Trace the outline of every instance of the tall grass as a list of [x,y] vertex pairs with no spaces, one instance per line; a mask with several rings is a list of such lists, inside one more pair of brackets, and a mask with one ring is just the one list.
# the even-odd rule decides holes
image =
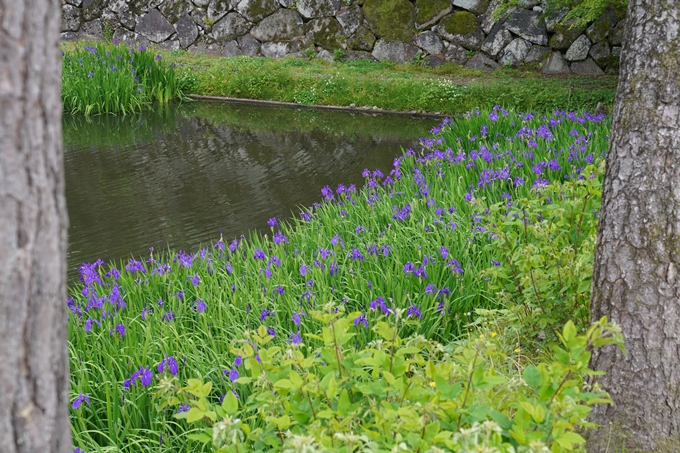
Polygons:
[[[166,357],[176,357],[180,382],[195,378],[212,381],[215,400],[230,390],[231,347],[245,330],[264,325],[281,345],[285,345],[294,333],[315,333],[320,325],[308,315],[310,309],[331,303],[345,305],[348,311],[360,311],[370,327],[382,312],[402,308],[418,323],[399,334],[418,333],[444,342],[464,333],[476,308],[494,308],[498,302],[481,273],[495,265],[502,254],[488,228],[497,222],[488,211],[490,204],[533,196],[550,182],[581,178],[582,167],[603,157],[607,141],[608,125],[601,116],[556,111],[551,117],[516,113],[497,107],[490,111],[469,113],[466,118],[434,128],[419,150],[406,150],[387,175],[365,169],[365,187],[323,187],[321,201],[288,222],[270,219],[271,234],[218,240],[197,252],[151,252],[147,260],[130,259],[123,263],[83,263],[80,283],[72,288],[68,303],[72,401],[82,393],[91,399],[70,413],[75,442],[86,451],[196,451],[200,447],[175,434],[184,430],[167,409],[160,410],[152,398],[157,378],[152,375]],[[362,329],[355,339],[358,348],[376,339],[371,329]]]
[[127,114],[150,108],[153,102],[164,104],[174,99],[179,99],[183,97],[182,89],[175,73],[174,65],[165,64],[159,54],[155,55],[143,46],[138,49],[128,48],[122,45],[107,43],[95,43],[63,52],[62,87],[62,101],[64,110],[71,113],[98,114]]

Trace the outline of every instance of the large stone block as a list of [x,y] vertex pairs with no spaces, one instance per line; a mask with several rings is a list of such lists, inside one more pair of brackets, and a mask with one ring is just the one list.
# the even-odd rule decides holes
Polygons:
[[361,25],[354,34],[347,40],[347,45],[350,49],[366,51],[371,51],[376,41],[376,37],[366,28]]
[[613,12],[609,11],[605,11],[603,15],[589,26],[586,30],[585,34],[592,43],[597,43],[604,40],[617,23],[618,21]]
[[267,57],[280,58],[303,51],[313,45],[312,41],[307,38],[295,39],[290,41],[280,42],[268,42],[262,44],[261,49],[262,54]]
[[491,59],[482,53],[477,53],[464,64],[466,68],[479,70],[486,71],[492,71],[500,69],[501,67],[497,62]]
[[224,42],[233,40],[240,36],[244,35],[252,28],[253,24],[247,20],[241,15],[235,12],[233,12],[228,14],[222,19],[213,25],[211,33],[212,38],[219,42]]
[[531,49],[531,44],[521,38],[516,38],[500,53],[499,63],[503,65],[510,64],[508,65],[516,66],[523,62]]
[[444,60],[453,63],[463,65],[468,61],[468,51],[460,45],[454,43],[450,43],[446,48],[444,52]]
[[259,52],[261,44],[258,40],[249,35],[244,35],[246,36],[239,37],[237,41],[240,48],[244,55],[252,56],[256,56]]
[[591,41],[584,35],[580,35],[574,42],[567,51],[565,55],[565,59],[569,61],[580,61],[586,59],[591,46]]
[[231,57],[236,56],[244,54],[238,45],[237,40],[233,40],[224,43],[222,47],[222,54],[227,57]]
[[250,22],[258,22],[276,11],[281,7],[278,0],[241,0],[236,7],[237,11]]
[[260,41],[286,41],[291,39],[304,33],[303,20],[298,11],[287,9],[282,9],[265,18],[258,24],[253,27],[250,33],[253,37]]
[[524,59],[524,63],[530,64],[531,63],[539,63],[543,61],[551,51],[550,47],[538,46],[534,45]]
[[195,42],[199,35],[199,31],[197,26],[188,14],[185,14],[182,18],[177,21],[174,26],[178,36],[178,41],[181,48],[186,49]]
[[553,51],[548,57],[545,61],[542,68],[542,72],[545,74],[567,74],[571,73],[569,66],[562,56],[561,51]]
[[80,10],[74,6],[68,5],[63,5],[61,15],[61,32],[72,31],[76,31],[80,28],[81,22],[81,17]]
[[627,19],[623,19],[619,21],[609,33],[609,41],[612,46],[619,46],[623,44],[624,31],[626,24]]
[[154,8],[149,11],[138,19],[135,29],[135,31],[155,43],[159,43],[167,39],[175,32],[174,28],[162,14],[160,11]]
[[207,18],[210,20],[215,22],[219,20],[224,17],[227,13],[233,9],[232,3],[228,0],[212,0],[209,4],[207,10]]
[[188,0],[165,0],[158,8],[159,10],[170,23],[174,24],[182,17],[190,12],[192,8],[192,6]]
[[334,16],[336,12],[341,6],[341,0],[297,0],[296,3],[298,12],[305,18],[310,19],[328,16]]
[[102,13],[107,5],[106,0],[85,0],[82,4],[81,12],[83,21],[88,22],[100,18]]
[[540,45],[544,45],[548,44],[548,37],[544,22],[540,20],[541,16],[540,12],[525,10],[527,9],[519,9],[510,14],[504,26],[510,31],[530,42]]
[[437,33],[444,38],[452,42],[460,45],[467,49],[474,50],[479,50],[484,42],[485,36],[475,15],[466,11],[459,11],[443,19],[437,28]]
[[404,63],[413,59],[418,52],[417,48],[409,44],[397,41],[386,41],[380,38],[375,45],[372,54],[378,61],[389,61],[399,63]]
[[453,5],[464,9],[478,15],[484,13],[489,6],[490,0],[453,0]]
[[413,32],[415,25],[415,9],[412,3],[407,0],[365,0],[363,8],[364,15],[369,24],[369,29],[379,37],[389,41],[400,41],[406,43],[411,43],[413,36]]
[[513,38],[510,32],[502,26],[502,23],[498,23],[491,31],[491,32],[487,37],[482,45],[481,50],[491,56],[497,56],[506,46],[512,42]]
[[414,41],[414,44],[428,53],[432,55],[437,55],[442,53],[444,49],[444,45],[438,35],[431,31],[425,31],[417,36]]
[[452,11],[451,2],[450,0],[416,0],[415,4],[416,10],[416,24],[417,28],[425,28],[434,24],[440,19]]
[[363,15],[361,10],[358,5],[354,5],[339,12],[335,16],[342,28],[342,32],[345,36],[349,36],[355,33],[361,24],[363,19]]
[[573,27],[574,22],[570,19],[569,21],[557,23],[554,27],[554,32],[549,42],[549,46],[554,49],[564,51],[568,49],[578,37],[584,33],[586,26],[578,27]]
[[339,22],[333,17],[322,17],[310,21],[307,26],[307,36],[313,40],[316,45],[329,50],[341,49],[346,39],[342,33],[342,28]]
[[589,58],[584,61],[578,62],[573,62],[571,65],[571,69],[574,74],[587,75],[604,75],[604,71],[591,59]]

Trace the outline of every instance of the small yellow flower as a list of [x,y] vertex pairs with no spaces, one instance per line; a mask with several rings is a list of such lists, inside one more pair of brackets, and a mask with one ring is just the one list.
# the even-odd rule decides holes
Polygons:
[[492,335],[492,338],[497,336],[497,333],[496,332],[492,332],[491,337]]
[[513,351],[516,353],[520,353],[520,349],[518,348],[517,348]]
[[433,381],[431,381],[429,385],[432,387],[435,387],[436,385],[437,384]]
[[479,337],[480,339],[484,339],[485,338],[483,334],[482,333]]

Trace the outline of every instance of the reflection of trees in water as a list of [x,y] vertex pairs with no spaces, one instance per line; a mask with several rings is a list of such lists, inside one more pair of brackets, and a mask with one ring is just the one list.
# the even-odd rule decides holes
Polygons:
[[[96,146],[83,139],[79,146],[66,141],[67,196],[72,227],[70,232],[71,252],[69,267],[72,273],[81,260],[117,258],[145,252],[150,246],[192,249],[202,242],[217,238],[222,229],[226,238],[237,236],[255,228],[266,228],[266,220],[273,216],[285,218],[300,205],[307,206],[320,199],[320,189],[326,185],[362,183],[361,170],[366,167],[388,169],[401,148],[414,145],[419,135],[427,131],[435,121],[431,121],[410,138],[385,136],[374,125],[375,135],[341,132],[329,135],[321,129],[300,130],[294,127],[250,129],[244,126],[230,126],[201,117],[189,117],[174,113],[166,126],[161,122],[150,121],[136,130],[133,125],[141,120],[113,122],[115,131],[123,131],[128,143],[112,145],[112,140],[103,137]],[[92,129],[85,132],[88,123],[78,123],[78,132],[70,135],[86,138],[107,133],[108,121],[90,122]]]

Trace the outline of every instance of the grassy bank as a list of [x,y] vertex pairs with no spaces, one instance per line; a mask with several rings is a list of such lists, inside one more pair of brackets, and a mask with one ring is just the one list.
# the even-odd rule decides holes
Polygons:
[[511,69],[507,68],[491,73],[469,69],[449,63],[430,69],[417,61],[401,65],[363,60],[331,62],[319,59],[286,58],[282,59],[239,57],[230,58],[177,51],[127,49],[123,46],[96,44],[78,43],[63,43],[65,54],[63,78],[65,110],[97,113],[137,111],[153,102],[182,98],[182,94],[193,94],[289,102],[306,105],[352,106],[407,112],[428,112],[449,115],[459,115],[476,108],[490,109],[496,104],[512,110],[548,112],[554,109],[594,111],[598,103],[608,107],[613,104],[617,80],[616,76],[543,76],[537,68]]
[[[331,451],[353,451],[352,442],[361,442],[368,451],[386,451],[402,442],[410,452],[430,446],[457,451],[485,442],[501,451],[538,442],[555,451],[566,451],[581,441],[577,433],[591,400],[603,397],[580,391],[580,381],[591,341],[576,334],[584,332],[604,155],[609,125],[602,116],[557,111],[547,116],[517,113],[498,106],[434,128],[418,150],[406,150],[388,175],[366,169],[364,187],[323,187],[320,202],[287,222],[270,219],[271,234],[224,238],[198,251],[177,251],[119,263],[92,263],[81,266],[81,282],[72,289],[68,305],[74,442],[86,451],[212,451],[297,451],[291,442],[314,442]],[[576,326],[561,330],[568,361],[551,361],[544,342],[558,339],[555,330],[572,317]],[[398,420],[413,420],[400,426],[397,437],[383,427]],[[482,338],[464,342],[470,329]],[[530,365],[547,357],[546,365]]]
[[586,76],[543,76],[535,67],[522,70],[505,69],[491,73],[469,69],[449,63],[434,69],[415,62],[401,65],[361,60],[331,63],[320,59],[305,60],[290,58],[278,60],[262,58],[239,57],[227,58],[175,51],[164,54],[164,58],[177,64],[181,76],[190,87],[189,92],[196,94],[292,102],[301,104],[370,107],[399,111],[437,112],[449,115],[459,115],[476,108],[490,109],[495,105],[526,111],[532,110],[546,112],[555,108],[595,110],[598,104],[613,105],[617,80],[615,76],[590,77]]

